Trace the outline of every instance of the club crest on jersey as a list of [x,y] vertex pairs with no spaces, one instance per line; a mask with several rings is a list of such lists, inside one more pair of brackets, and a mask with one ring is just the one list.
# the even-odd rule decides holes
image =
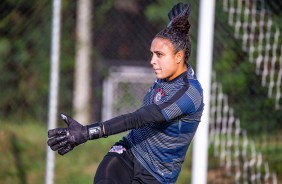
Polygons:
[[158,91],[157,94],[156,94],[154,99],[156,103],[157,102],[160,101],[163,96],[165,95],[163,91],[163,89],[159,88],[156,90]]

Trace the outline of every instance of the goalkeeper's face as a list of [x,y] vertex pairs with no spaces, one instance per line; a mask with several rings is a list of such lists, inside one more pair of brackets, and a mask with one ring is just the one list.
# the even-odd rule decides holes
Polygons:
[[184,62],[184,51],[182,50],[176,53],[173,45],[168,39],[158,38],[160,37],[155,37],[152,42],[150,52],[151,50],[151,64],[155,73],[157,78],[160,79],[166,79],[170,81],[178,76],[187,70],[186,64]]

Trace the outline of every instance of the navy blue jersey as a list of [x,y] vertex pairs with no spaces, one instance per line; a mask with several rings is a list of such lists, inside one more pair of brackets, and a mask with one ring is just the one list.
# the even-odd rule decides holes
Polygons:
[[154,103],[159,107],[166,121],[161,123],[149,123],[142,127],[130,131],[126,138],[130,146],[135,157],[154,177],[162,183],[175,183],[179,174],[188,148],[199,124],[204,105],[203,102],[203,95],[201,86],[194,74],[194,72],[190,65],[188,65],[188,70],[173,80],[168,82],[165,80],[156,80],[145,96],[143,104],[145,106]]

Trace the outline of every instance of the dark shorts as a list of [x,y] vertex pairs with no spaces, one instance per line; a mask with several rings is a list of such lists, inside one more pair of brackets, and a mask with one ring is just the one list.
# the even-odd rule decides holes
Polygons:
[[136,160],[128,146],[125,140],[121,140],[115,144],[105,156],[99,166],[97,170],[96,174],[94,178],[94,184],[161,184]]

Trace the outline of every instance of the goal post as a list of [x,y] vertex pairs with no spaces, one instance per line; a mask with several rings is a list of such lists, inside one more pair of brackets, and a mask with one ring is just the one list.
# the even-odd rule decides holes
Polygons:
[[[51,49],[51,53],[50,76],[49,99],[49,104],[48,125],[48,129],[52,129],[56,128],[56,124],[58,111],[58,102],[59,84],[60,52],[60,36],[61,18],[60,13],[61,15],[61,0],[53,0],[52,30]],[[48,184],[53,184],[54,182],[54,177],[55,157],[55,153],[48,147],[47,146],[46,166],[45,183]]]
[[200,123],[193,142],[192,169],[192,184],[203,184],[207,183],[207,177],[208,155],[208,132],[209,124],[210,94],[210,90],[212,67],[213,38],[214,28],[214,18],[215,4],[215,0],[204,1],[200,1],[199,18],[198,40],[197,57],[197,62],[196,71],[198,79],[202,85],[204,98],[205,107],[203,113]]

